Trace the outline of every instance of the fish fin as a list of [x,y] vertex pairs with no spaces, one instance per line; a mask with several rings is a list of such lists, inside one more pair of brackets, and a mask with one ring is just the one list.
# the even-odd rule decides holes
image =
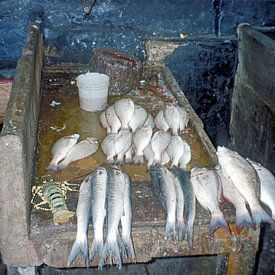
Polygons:
[[193,241],[193,224],[187,224],[186,229],[186,239],[190,247],[191,245],[192,247]]
[[57,171],[58,169],[58,165],[56,161],[52,160],[47,167],[46,170],[50,170]]
[[126,249],[128,258],[131,258],[132,262],[136,263],[136,257],[133,244],[131,236],[122,236],[122,239]]
[[178,235],[177,233],[178,241],[184,240],[182,239],[184,238],[186,231],[186,226],[184,222],[185,221],[180,221],[182,222],[178,222],[177,225],[177,231]]
[[110,266],[112,264],[112,260],[115,260],[117,263],[118,269],[121,269],[122,265],[122,263],[119,248],[117,241],[118,240],[106,240],[106,241],[101,252],[100,257],[98,268],[101,270],[108,257],[109,257]]
[[248,212],[241,212],[241,213],[236,210],[236,229],[238,234],[239,234],[244,226],[248,226],[246,227],[251,228],[253,227],[253,223],[251,218]]
[[73,262],[78,253],[82,253],[84,257],[85,264],[88,268],[89,262],[88,249],[88,245],[87,236],[83,236],[82,238],[76,238],[76,239],[71,250],[71,252],[68,259],[67,266],[69,267],[72,262]]
[[90,253],[90,258],[89,258],[92,262],[92,260],[96,254],[97,253],[101,253],[103,246],[103,241],[102,239],[96,240],[98,239],[94,239],[91,246]]
[[217,209],[211,213],[211,218],[209,230],[209,234],[215,233],[214,232],[215,230],[219,228],[223,228],[230,232],[230,229],[227,223],[221,210]]
[[176,223],[172,222],[167,221],[165,231],[165,239],[168,239],[173,236],[176,236],[175,224]]
[[272,219],[265,211],[261,206],[256,207],[258,208],[251,209],[252,217],[254,225],[257,227],[259,226],[261,222],[272,223]]
[[140,156],[136,155],[134,158],[134,163],[137,164],[143,164],[144,162],[143,155],[138,155]]

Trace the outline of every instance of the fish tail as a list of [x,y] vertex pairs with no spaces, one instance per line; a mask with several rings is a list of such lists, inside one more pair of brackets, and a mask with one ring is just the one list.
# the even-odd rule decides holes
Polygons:
[[54,160],[52,160],[47,167],[46,170],[50,170],[57,171],[58,169],[58,165],[56,161]]
[[179,221],[181,222],[177,222],[177,231],[178,241],[184,240],[182,239],[184,238],[186,231],[186,226],[184,222],[185,221]]
[[68,164],[64,161],[60,162],[57,166],[57,170],[59,171],[64,169]]
[[118,269],[121,269],[122,265],[120,253],[118,244],[116,240],[107,240],[104,245],[100,255],[100,258],[98,268],[101,270],[108,257],[110,258],[109,260],[111,266],[113,260],[117,263]]
[[175,224],[175,222],[171,222],[167,221],[166,225],[165,234],[165,238],[168,239],[171,237],[176,235]]
[[101,253],[103,246],[103,240],[101,239],[94,239],[91,246],[90,253],[90,260],[94,259],[93,258],[98,252]]
[[259,226],[261,222],[272,223],[272,219],[271,218],[260,205],[257,208],[251,209],[252,214],[252,218],[255,225],[257,227]]
[[143,155],[136,155],[134,159],[134,163],[137,164],[143,164],[144,162]]
[[209,234],[215,233],[214,232],[215,230],[219,228],[223,228],[227,230],[226,231],[230,232],[230,229],[227,223],[221,210],[217,209],[212,213],[211,214],[211,218],[209,230]]
[[236,210],[236,229],[238,234],[239,234],[244,226],[248,226],[246,227],[251,228],[253,227],[253,223],[251,218],[248,212],[249,211],[244,212],[240,212]]
[[193,241],[193,224],[187,224],[186,229],[186,239],[190,247],[191,245],[192,247]]
[[123,235],[122,239],[127,251],[127,255],[130,259],[131,257],[132,262],[136,262],[136,257],[133,244],[131,236],[124,237]]
[[87,236],[83,236],[83,238],[76,238],[76,239],[71,250],[71,252],[68,259],[67,266],[69,267],[71,263],[73,263],[74,260],[78,253],[82,253],[84,257],[85,264],[88,268],[89,260],[88,251],[88,247]]

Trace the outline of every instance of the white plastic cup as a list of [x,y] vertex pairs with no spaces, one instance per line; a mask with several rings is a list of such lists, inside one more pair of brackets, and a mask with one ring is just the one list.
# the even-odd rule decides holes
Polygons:
[[80,107],[87,111],[100,111],[105,109],[107,105],[108,94],[109,84],[109,76],[104,74],[87,72],[87,73],[77,76],[76,81],[79,93]]

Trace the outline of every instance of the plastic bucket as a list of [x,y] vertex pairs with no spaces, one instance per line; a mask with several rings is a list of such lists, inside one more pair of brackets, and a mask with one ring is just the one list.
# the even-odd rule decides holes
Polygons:
[[81,108],[87,111],[100,111],[105,109],[107,105],[108,94],[109,84],[109,76],[104,74],[87,72],[87,73],[79,75],[76,79],[76,83],[78,88],[79,93],[80,105]]

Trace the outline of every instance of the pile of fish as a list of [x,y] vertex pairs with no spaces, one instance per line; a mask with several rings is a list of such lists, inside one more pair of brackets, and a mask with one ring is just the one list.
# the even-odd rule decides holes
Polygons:
[[[78,253],[82,253],[87,267],[89,265],[89,261],[93,259],[98,252],[99,256],[99,268],[100,270],[109,258],[108,264],[116,263],[119,269],[122,265],[121,254],[135,262],[135,254],[131,234],[131,223],[132,215],[130,195],[130,180],[129,176],[116,167],[107,171],[102,167],[98,167],[93,173],[85,178],[80,187],[78,203],[76,212],[77,218],[77,232],[75,241],[68,259],[68,266],[73,262]],[[88,243],[87,236],[90,217],[92,217],[93,230],[94,234],[89,255],[88,251]],[[103,231],[105,216],[107,216],[107,233],[104,245],[103,243]],[[119,230],[119,223],[121,223],[121,236]]]
[[[179,166],[186,169],[186,164],[191,160],[191,151],[188,143],[181,138],[178,134],[185,129],[188,123],[189,117],[185,109],[181,107],[172,105],[167,106],[164,110],[160,110],[155,119],[142,107],[136,104],[129,98],[119,100],[102,112],[100,116],[101,125],[107,130],[107,135],[101,144],[101,147],[106,156],[106,162],[119,164],[128,163],[143,164],[145,156],[147,163],[147,169],[152,165],[159,164],[165,165],[171,161],[171,166]],[[154,132],[155,125],[159,130]],[[173,136],[167,131],[171,129]]]
[[78,143],[77,142],[79,138],[79,134],[71,134],[73,135],[65,136],[56,141],[52,148],[51,152],[52,156],[52,159],[46,169],[48,170],[52,170],[56,171],[61,170],[68,166],[71,162],[82,159],[91,155],[95,153],[98,149],[99,144],[96,138],[89,137],[82,141]]
[[[209,210],[211,214],[211,218],[209,232],[214,232],[217,228],[222,227],[229,231],[230,230],[223,214],[220,208],[220,204],[224,199],[231,203],[236,208],[236,226],[238,234],[244,226],[251,228],[256,228],[262,222],[272,223],[272,219],[274,220],[275,202],[275,178],[267,169],[262,166],[244,158],[240,154],[225,147],[218,146],[217,151],[219,162],[215,169],[201,168],[196,167],[191,170],[191,180],[197,200],[203,208]],[[272,214],[271,218],[261,206],[260,201],[270,208]]]
[[167,213],[167,219],[165,233],[165,237],[168,238],[172,237],[180,241],[183,239],[187,240],[190,246],[192,246],[193,236],[193,228],[195,217],[195,196],[192,184],[191,185],[189,173],[183,169],[177,167],[173,167],[170,172],[165,166],[156,165],[151,167],[150,172],[151,179],[153,190]]

